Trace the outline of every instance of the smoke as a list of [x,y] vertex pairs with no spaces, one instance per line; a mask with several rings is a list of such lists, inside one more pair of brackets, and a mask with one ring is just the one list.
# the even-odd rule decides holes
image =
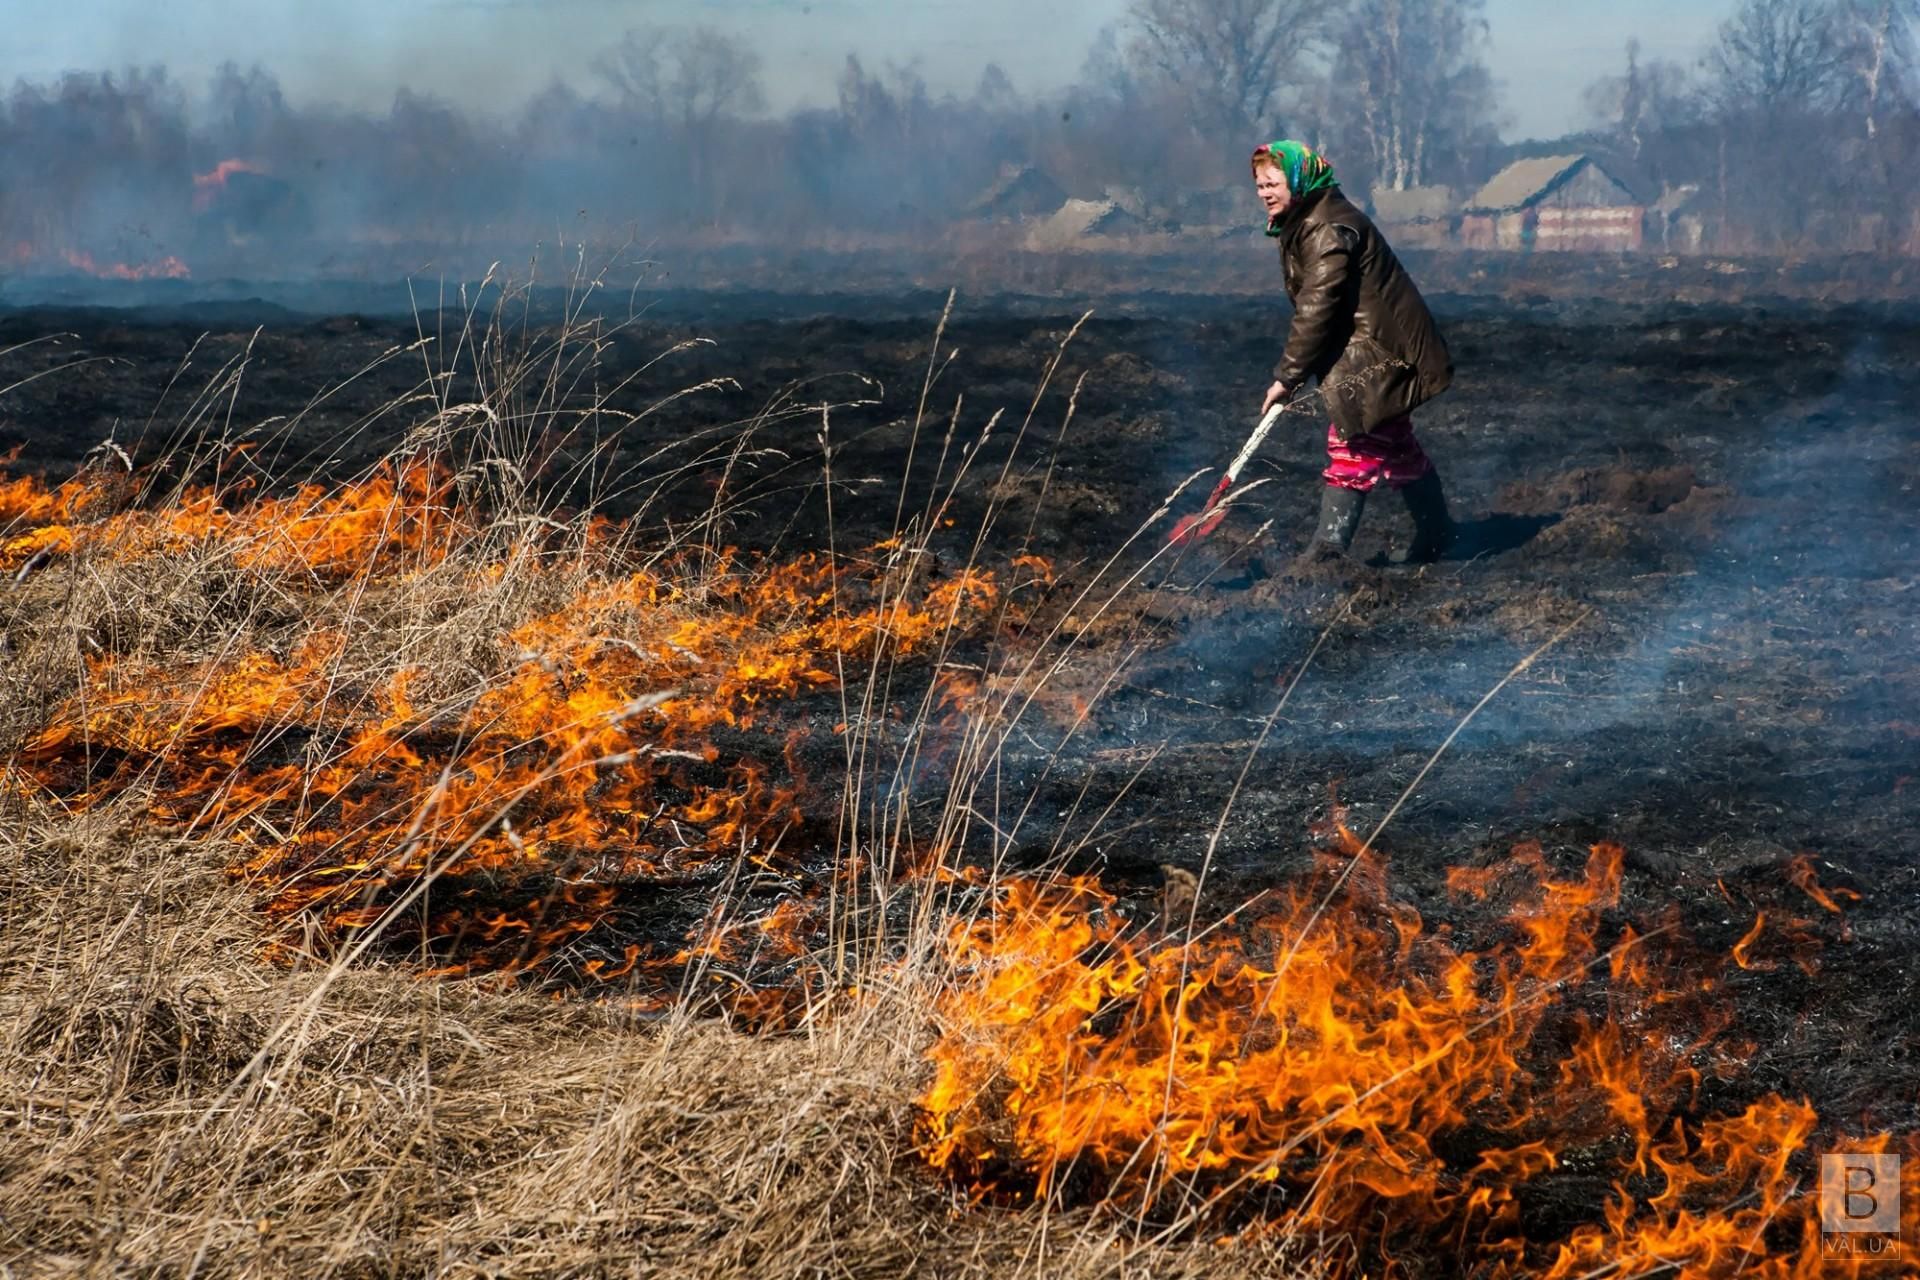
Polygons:
[[135,0],[102,0],[23,22],[27,47],[12,49],[14,73],[27,80],[54,81],[70,71],[164,64],[183,82],[204,83],[226,62],[273,67],[296,103],[378,112],[403,87],[452,102],[470,114],[501,114],[524,103],[554,77],[582,64],[636,15],[620,4],[601,2],[525,3],[520,0],[424,0],[403,4],[348,0],[328,5],[322,21],[308,7],[270,1],[209,0],[182,11],[164,11]]
[[[557,239],[648,243],[662,236],[815,236],[827,231],[911,231],[958,209],[1030,146],[1019,120],[1032,106],[1005,93],[1003,77],[984,86],[998,106],[935,96],[912,70],[845,64],[837,108],[804,110],[772,123],[747,119],[739,108],[757,105],[757,85],[743,76],[737,101],[692,95],[711,84],[715,55],[738,51],[718,44],[671,47],[651,86],[618,83],[604,60],[582,85],[555,82],[515,111],[496,116],[461,109],[445,98],[403,87],[384,108],[297,107],[268,70],[224,66],[203,86],[186,86],[164,71],[69,74],[51,83],[22,83],[0,103],[0,134],[13,180],[0,190],[0,257],[18,269],[51,271],[75,253],[126,264],[179,254],[203,277],[248,274],[287,279],[323,272],[325,263],[393,272],[437,256],[467,270]],[[663,45],[640,46],[638,63]]]
[[[1025,241],[1009,220],[1055,209],[1065,197],[1115,202],[1134,228],[1204,254],[1226,228],[1247,226],[1244,160],[1250,141],[1295,132],[1334,155],[1344,186],[1364,203],[1375,186],[1446,185],[1464,197],[1516,154],[1500,142],[1483,0],[1442,0],[1420,24],[1389,22],[1406,0],[1275,7],[1294,57],[1285,77],[1251,76],[1247,93],[1205,91],[1232,66],[1261,67],[1256,48],[1217,47],[1219,0],[1163,0],[1087,10],[1118,21],[1082,40],[1022,41],[978,13],[966,23],[916,10],[882,32],[856,3],[732,3],[702,15],[729,24],[624,27],[621,3],[447,2],[383,6],[355,0],[316,25],[235,8],[217,46],[260,59],[206,66],[189,56],[153,70],[47,72],[17,82],[0,102],[8,181],[0,189],[0,270],[148,276],[189,268],[196,278],[392,277],[426,268],[465,276],[552,244],[773,250],[787,270],[797,253],[886,249],[920,259],[967,244],[996,254]],[[1838,24],[1830,58],[1794,73],[1831,86],[1823,97],[1757,96],[1749,47],[1728,34],[1696,84],[1678,70],[1635,63],[1599,87],[1600,128],[1554,147],[1591,152],[1648,204],[1682,190],[1659,211],[1712,251],[1910,250],[1920,242],[1912,198],[1920,120],[1891,73],[1870,105],[1853,90],[1867,46]],[[180,44],[112,4],[47,32],[36,66],[123,57],[137,66]],[[1782,153],[1828,155],[1821,201],[1781,177]],[[1026,206],[981,204],[998,179],[1029,169],[1042,176]]]

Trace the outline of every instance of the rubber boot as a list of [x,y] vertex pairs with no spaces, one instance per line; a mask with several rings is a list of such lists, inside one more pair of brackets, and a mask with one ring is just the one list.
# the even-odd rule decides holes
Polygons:
[[1414,535],[1409,547],[1389,554],[1388,561],[1395,565],[1432,563],[1440,559],[1455,542],[1455,527],[1449,513],[1442,485],[1437,470],[1429,470],[1426,474],[1400,490],[1414,525]]
[[1318,526],[1309,554],[1319,558],[1337,558],[1345,555],[1351,545],[1366,502],[1367,492],[1330,484],[1323,488]]

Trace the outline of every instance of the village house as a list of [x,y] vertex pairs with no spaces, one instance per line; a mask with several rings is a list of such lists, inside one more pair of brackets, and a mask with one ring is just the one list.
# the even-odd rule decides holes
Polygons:
[[1124,237],[1137,235],[1152,229],[1147,223],[1112,199],[1092,200],[1068,199],[1053,214],[1032,224],[1026,238],[1027,248],[1039,251],[1053,251],[1076,248],[1088,237]]
[[1050,177],[1034,165],[1005,165],[994,181],[965,207],[968,216],[985,219],[1015,219],[1048,215],[1059,209],[1067,193]]
[[1453,233],[1452,225],[1456,204],[1452,189],[1445,186],[1427,186],[1396,190],[1375,187],[1368,196],[1373,218],[1395,245],[1408,248],[1443,248],[1450,245]]
[[1633,193],[1586,154],[1524,158],[1503,169],[1466,203],[1458,240],[1466,248],[1526,251],[1541,250],[1629,251],[1643,248],[1646,210]]

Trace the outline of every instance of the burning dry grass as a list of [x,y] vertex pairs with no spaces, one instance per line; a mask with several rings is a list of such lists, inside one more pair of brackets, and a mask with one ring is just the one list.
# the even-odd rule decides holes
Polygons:
[[[716,1022],[636,1021],[615,1008],[456,984],[424,984],[394,971],[290,972],[259,966],[251,907],[204,845],[167,842],[99,812],[79,821],[8,825],[1,1076],[6,1081],[0,1171],[1,1256],[13,1274],[440,1275],[1001,1275],[1039,1265],[1048,1275],[1119,1275],[1118,1252],[1089,1237],[1084,1213],[1042,1222],[959,1214],[913,1159],[908,1133],[922,1038],[903,1000],[793,1036],[754,1038]],[[1274,1245],[1156,1249],[1155,1275],[1220,1275],[1277,1255]]]
[[[363,930],[389,948],[412,945],[431,973],[540,971],[620,905],[621,884],[697,875],[728,858],[779,871],[779,843],[799,823],[797,746],[809,727],[779,724],[761,741],[765,709],[840,682],[842,671],[943,647],[1008,613],[994,574],[967,567],[933,580],[898,544],[855,558],[808,556],[757,565],[714,547],[635,562],[599,522],[512,534],[456,499],[448,470],[412,459],[334,493],[312,486],[238,507],[206,487],[188,488],[171,504],[84,515],[113,497],[98,481],[74,481],[48,493],[17,483],[8,493],[29,527],[0,550],[24,569],[52,554],[69,558],[45,577],[66,580],[69,608],[17,618],[23,680],[15,705],[30,709],[5,779],[16,795],[85,810],[141,790],[153,820],[170,831],[210,833],[243,855],[233,869],[266,889],[269,915],[290,924],[282,958],[323,953]],[[632,942],[621,952],[565,956],[579,976],[604,983],[694,955],[731,958],[717,933],[657,962]],[[123,620],[121,606],[153,597],[159,604]]]
[[[966,977],[939,995],[942,1027],[921,1135],[929,1160],[989,1197],[1069,1196],[1123,1206],[1166,1240],[1204,1223],[1342,1240],[1371,1223],[1361,1256],[1416,1257],[1442,1239],[1475,1276],[1562,1279],[1609,1274],[1777,1277],[1852,1274],[1821,1250],[1818,1197],[1799,1194],[1819,1120],[1811,1105],[1772,1094],[1723,1114],[1701,1114],[1700,1098],[1741,1073],[1742,1049],[1716,996],[1726,969],[1749,958],[1700,956],[1664,929],[1649,937],[1629,927],[1603,952],[1604,914],[1619,901],[1623,849],[1600,844],[1579,877],[1555,877],[1538,847],[1521,847],[1508,864],[1449,876],[1460,895],[1504,903],[1503,939],[1481,952],[1466,951],[1388,893],[1385,868],[1346,831],[1314,882],[1288,889],[1247,928],[1182,940],[1132,928],[1093,882],[1011,886],[994,917],[955,934],[954,957]],[[1562,1240],[1543,1239],[1527,1217],[1544,1217],[1555,1170],[1603,1170],[1604,1196]],[[1858,1141],[1827,1136],[1830,1150],[1881,1152],[1892,1144],[1885,1134]]]
[[[0,485],[0,556],[12,580],[5,624],[4,932],[0,934],[0,1263],[10,1274],[1001,1275],[1027,1264],[1058,1275],[1114,1275],[1121,1257],[1081,1213],[1022,1223],[965,1215],[912,1154],[935,929],[885,941],[872,894],[909,847],[855,788],[842,811],[876,836],[807,832],[791,703],[847,740],[848,769],[878,776],[939,754],[923,732],[963,690],[936,670],[956,644],[1018,616],[1007,584],[1045,574],[1040,562],[934,572],[908,539],[843,556],[754,563],[712,538],[637,540],[606,522],[467,497],[489,467],[411,449],[354,484],[259,491],[244,452],[132,473],[112,457],[72,482]],[[1206,1274],[1230,1264],[1217,1248],[1186,1244],[1158,1251],[1161,1274]],[[905,741],[881,737],[896,709],[874,693],[917,661]],[[813,781],[830,819],[841,779]],[[772,1020],[797,1029],[767,1038],[740,1029]],[[661,894],[677,903],[650,924],[645,904]],[[1272,1259],[1280,1247],[1258,1242],[1232,1256]]]
[[[910,532],[857,553],[764,562],[727,550],[709,518],[694,539],[537,508],[496,455],[456,460],[438,427],[353,485],[253,489],[215,472],[156,488],[110,462],[68,485],[0,485],[0,556],[15,575],[6,624],[0,964],[0,1261],[23,1274],[1010,1275],[1432,1274],[1436,1259],[1489,1276],[1823,1275],[1804,1187],[1816,1116],[1785,1098],[1715,1117],[1698,1106],[1703,1075],[1737,1068],[1707,999],[1716,972],[1605,917],[1619,887],[1620,851],[1603,846],[1582,876],[1556,877],[1538,854],[1455,880],[1463,895],[1511,898],[1503,939],[1478,950],[1426,928],[1342,828],[1333,883],[1193,935],[1123,913],[1095,883],[979,874],[979,828],[1001,854],[1020,818],[977,810],[1007,735],[1060,659],[1023,626],[1044,563],[935,567]],[[1570,1223],[1525,1212],[1539,1179],[1576,1164],[1589,1196]],[[471,419],[491,443],[516,430],[512,378]],[[1098,576],[1060,616],[1100,615]],[[1799,891],[1837,914],[1809,873]]]

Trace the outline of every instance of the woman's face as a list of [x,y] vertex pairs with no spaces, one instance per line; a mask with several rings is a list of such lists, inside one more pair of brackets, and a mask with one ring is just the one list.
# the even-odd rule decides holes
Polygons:
[[1292,196],[1283,171],[1276,165],[1260,165],[1254,171],[1256,190],[1270,218],[1276,218],[1285,213],[1292,202]]

